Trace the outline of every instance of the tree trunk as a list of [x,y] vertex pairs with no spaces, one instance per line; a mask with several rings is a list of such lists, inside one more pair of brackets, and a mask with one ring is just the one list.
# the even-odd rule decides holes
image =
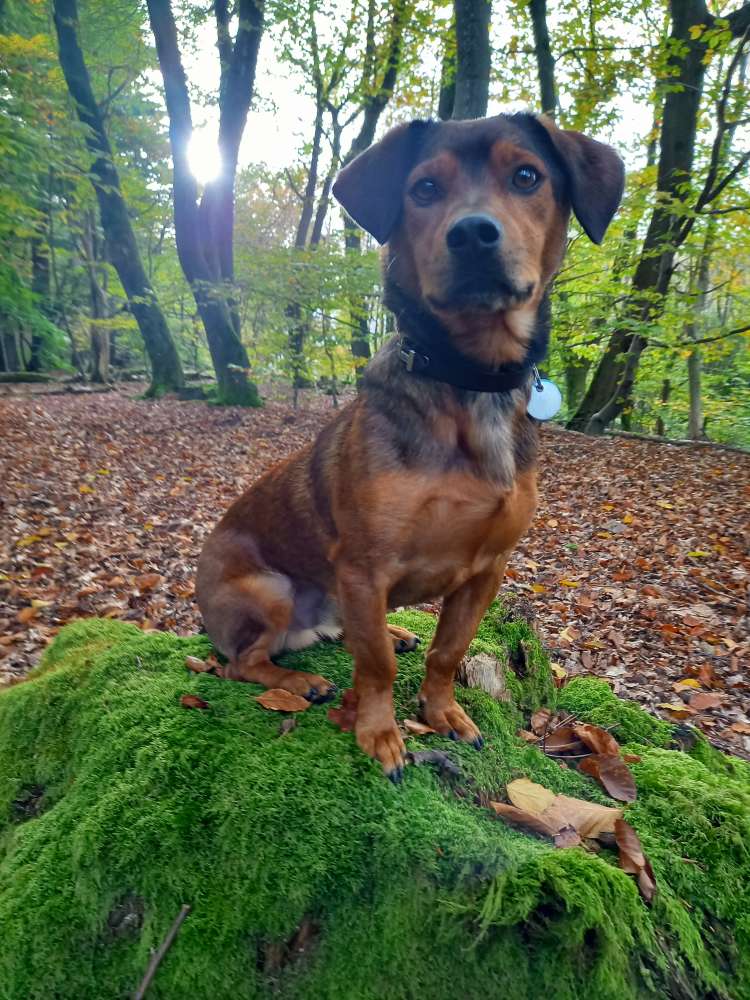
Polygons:
[[92,382],[104,384],[109,383],[110,344],[109,331],[105,323],[108,315],[107,297],[97,274],[98,251],[94,220],[87,213],[81,242],[85,259],[89,285],[91,308],[90,336],[91,348],[91,359],[90,378]]
[[[672,26],[668,64],[675,71],[664,103],[656,190],[662,194],[655,206],[632,282],[630,297],[624,308],[625,324],[614,331],[581,404],[568,425],[573,429],[599,435],[618,416],[632,391],[640,356],[647,344],[645,332],[662,311],[664,300],[671,278],[674,259],[678,245],[679,211],[670,207],[670,202],[678,204],[685,198],[684,186],[692,171],[697,122],[704,79],[706,43],[699,38],[691,38],[690,28],[709,21],[705,0],[671,0]],[[632,333],[632,325],[640,325],[644,333]]]
[[669,399],[671,391],[671,384],[670,379],[665,378],[662,383],[660,398],[661,408],[656,421],[655,434],[660,437],[665,437],[665,425],[663,415],[664,408]]
[[239,0],[238,25],[233,43],[229,33],[230,12],[227,3],[217,0],[213,5],[217,26],[221,71],[219,102],[219,148],[222,164],[220,176],[206,185],[199,202],[197,182],[189,167],[188,149],[193,130],[187,80],[180,54],[176,26],[170,0],[148,0],[147,5],[161,70],[168,113],[173,166],[173,190],[175,233],[179,260],[194,297],[205,330],[222,404],[261,405],[255,385],[248,378],[249,360],[241,339],[240,320],[233,293],[234,188],[239,147],[253,94],[258,51],[263,29],[263,0]]
[[116,270],[127,296],[130,310],[137,321],[151,366],[152,377],[148,395],[155,395],[181,388],[184,383],[182,368],[172,337],[154,291],[148,282],[123,196],[109,141],[106,135],[100,111],[95,99],[77,35],[78,16],[76,0],[54,0],[54,21],[58,39],[60,62],[69,91],[76,105],[78,116],[86,128],[86,143],[91,153],[96,157],[90,168],[90,176],[98,201],[101,223],[107,243],[109,258]]
[[555,65],[551,50],[547,21],[547,0],[530,0],[529,7],[532,23],[541,100],[541,108],[543,112],[554,119],[557,111],[557,94],[555,82]]
[[[393,5],[393,12],[390,25],[390,35],[383,72],[379,85],[375,82],[363,105],[363,117],[359,132],[354,139],[341,164],[342,169],[372,144],[379,119],[392,95],[398,73],[401,57],[403,35],[411,7],[403,0],[397,0]],[[364,368],[371,355],[366,304],[363,297],[352,292],[349,296],[349,314],[351,322],[357,326],[352,333],[350,342],[356,380],[359,386]],[[361,255],[361,230],[344,214],[345,238],[345,250],[347,255]]]
[[439,119],[444,121],[452,119],[455,102],[456,68],[455,35],[455,18],[452,18],[450,30],[444,41],[441,63],[440,86],[437,114]]
[[[45,238],[35,236],[31,241],[31,260],[32,270],[31,289],[37,298],[37,304],[40,312],[45,316],[49,316],[50,270],[48,245]],[[28,370],[32,372],[40,372],[42,368],[42,362],[41,353],[44,341],[41,331],[33,330],[31,340],[31,347]]]
[[[710,262],[716,234],[716,217],[712,216],[709,221],[698,265],[698,273],[695,290],[697,294],[691,321],[685,326],[686,339],[696,341],[700,335],[700,321],[706,307],[710,276]],[[702,360],[699,345],[694,345],[687,358],[689,401],[688,437],[696,441],[704,436],[704,424],[702,406]]]
[[585,390],[587,374],[590,367],[590,360],[580,357],[571,357],[566,361],[564,370],[567,410],[571,411],[576,407]]
[[454,0],[456,32],[456,55],[455,96],[452,113],[453,119],[470,119],[483,117],[487,111],[491,57],[489,29],[490,24],[491,0]]

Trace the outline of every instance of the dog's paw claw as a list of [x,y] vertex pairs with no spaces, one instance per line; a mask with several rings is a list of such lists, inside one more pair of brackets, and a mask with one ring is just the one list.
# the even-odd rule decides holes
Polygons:
[[450,739],[454,741],[458,741],[460,739],[459,735],[455,730],[451,729],[447,734]]
[[473,745],[475,749],[479,751],[483,748],[484,744],[484,738],[480,735],[473,741]]
[[387,773],[388,779],[394,784],[401,784],[403,777],[403,767],[399,767],[394,769]]
[[305,696],[307,700],[314,704],[322,704],[334,699],[338,692],[338,689],[336,685],[331,685],[328,689],[321,693],[316,687],[311,687]]

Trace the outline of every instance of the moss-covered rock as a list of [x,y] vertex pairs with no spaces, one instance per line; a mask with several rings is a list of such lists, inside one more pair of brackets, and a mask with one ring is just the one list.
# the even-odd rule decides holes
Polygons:
[[[484,997],[626,1000],[630,998],[750,998],[750,770],[742,764],[730,765],[701,742],[688,754],[669,749],[672,729],[617,699],[597,680],[576,680],[561,691],[560,704],[585,719],[614,726],[618,738],[643,757],[634,767],[640,798],[626,811],[653,863],[660,891],[649,909],[609,851],[561,850],[507,827],[429,767],[410,767],[396,788],[317,705],[298,716],[295,730],[280,736],[280,715],[263,710],[252,698],[258,689],[185,670],[184,657],[209,653],[206,638],[182,639],[113,621],[78,621],[61,631],[32,680],[0,693],[0,999],[5,1000],[106,1000],[130,995],[183,902],[193,909],[158,971],[148,996],[221,1000],[277,996],[321,1000]],[[409,740],[412,749],[440,747],[460,763],[472,790],[500,795],[508,779],[524,775],[567,794],[608,802],[591,780],[549,759],[514,736],[526,712],[555,697],[543,653],[527,625],[507,620],[497,605],[484,620],[473,649],[515,664],[521,677],[508,677],[516,701],[498,702],[473,689],[458,694],[488,738],[482,753],[432,735]],[[340,646],[327,644],[287,658],[349,686],[350,660]],[[401,657],[396,689],[398,717],[413,714],[423,657],[415,652]],[[393,619],[429,638],[432,618],[407,611]],[[207,711],[180,708],[180,695],[191,692],[210,703]]]

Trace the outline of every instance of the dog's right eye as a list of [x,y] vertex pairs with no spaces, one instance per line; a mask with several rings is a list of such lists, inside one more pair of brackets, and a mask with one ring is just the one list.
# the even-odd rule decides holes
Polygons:
[[410,191],[410,195],[417,204],[421,206],[426,206],[437,200],[440,196],[440,190],[436,182],[429,178],[422,178],[415,183]]

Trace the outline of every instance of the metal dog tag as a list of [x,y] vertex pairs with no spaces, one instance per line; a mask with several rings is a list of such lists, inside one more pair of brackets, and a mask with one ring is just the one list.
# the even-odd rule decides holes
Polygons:
[[534,376],[530,397],[527,407],[527,414],[538,421],[547,421],[553,418],[560,410],[562,403],[562,397],[560,391],[556,385],[548,379],[540,377],[535,366],[533,370]]

